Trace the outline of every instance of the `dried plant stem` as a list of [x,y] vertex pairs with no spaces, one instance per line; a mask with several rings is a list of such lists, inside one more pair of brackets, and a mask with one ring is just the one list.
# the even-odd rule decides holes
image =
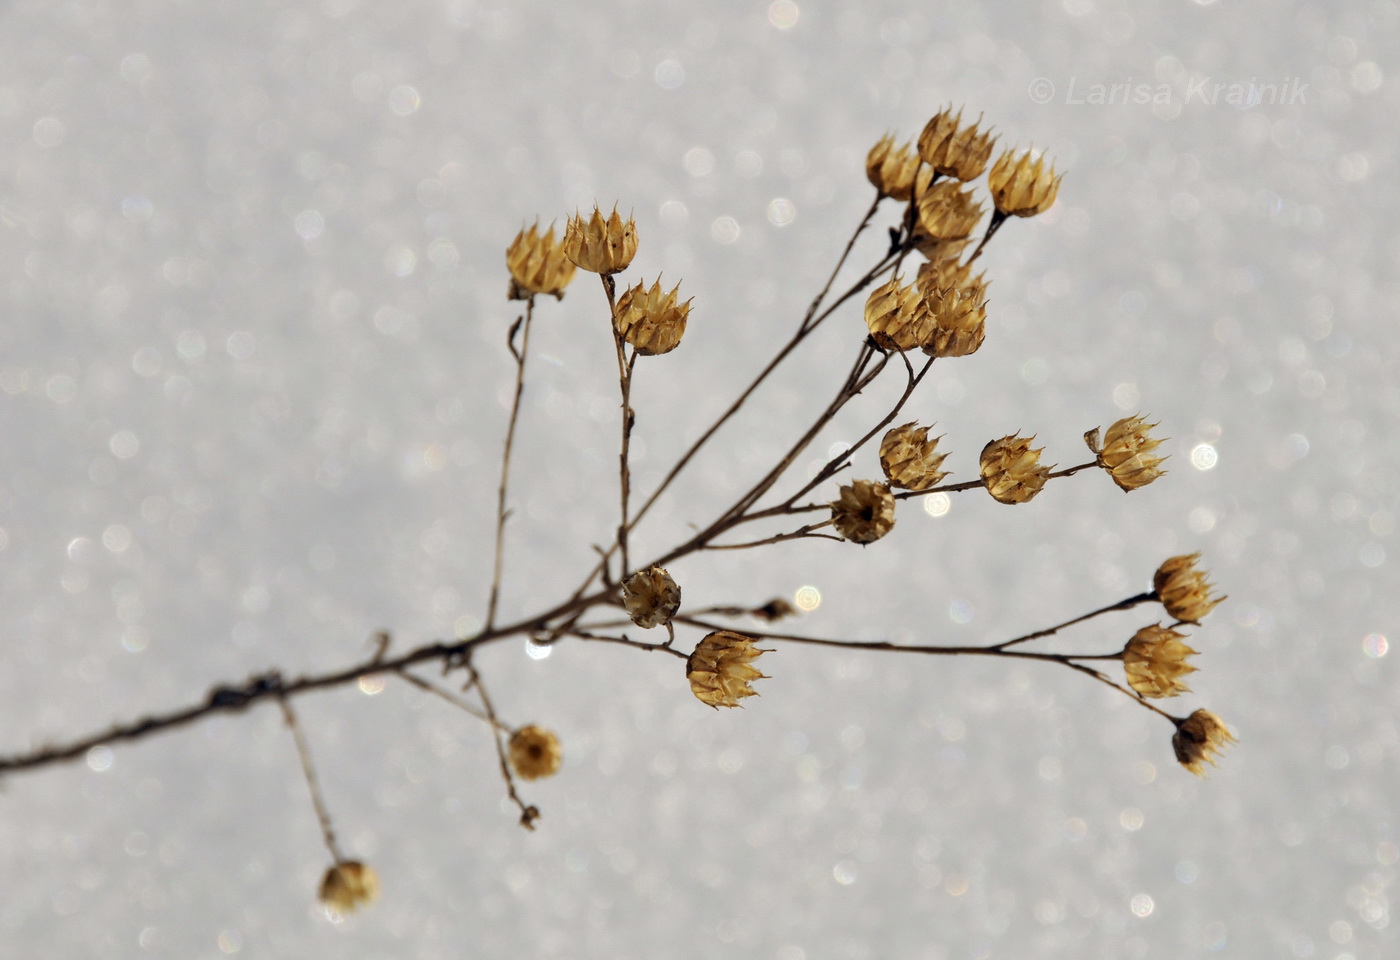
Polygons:
[[[394,674],[417,688],[434,695],[500,730],[507,731],[510,729],[502,725],[485,712],[451,691],[409,672],[405,669],[395,670]],[[475,684],[469,684],[469,689]]]
[[[564,635],[591,642],[600,642],[617,644],[648,651],[666,653],[683,660],[687,660],[689,655],[670,646],[670,640],[663,643],[648,643],[631,639],[624,634],[616,636],[596,633],[595,630],[602,628],[600,624],[585,628],[573,628]],[[624,624],[615,624],[619,626]]]
[[600,278],[608,301],[610,322],[615,348],[620,381],[622,417],[619,459],[620,481],[620,518],[616,535],[616,547],[619,553],[621,568],[618,581],[625,579],[630,572],[628,545],[629,523],[630,471],[630,436],[635,423],[635,414],[630,404],[631,386],[636,360],[635,350],[627,357],[627,344],[616,322],[615,284],[612,276],[604,274]]
[[[1059,631],[1107,613],[1129,609],[1148,602],[1154,602],[1158,599],[1155,592],[1144,592],[1090,612],[1062,623],[996,644],[988,649],[1004,650],[1012,646],[1057,634]],[[1104,656],[1104,658],[1120,659],[1121,652]],[[1085,657],[1078,659],[1089,659]]]
[[[510,328],[506,342],[516,363],[516,381],[503,451],[498,492],[493,575],[489,597],[486,625],[488,630],[495,625],[503,567],[505,525],[508,518],[507,499],[512,450],[525,382],[525,371],[534,301],[532,296],[526,302],[525,313]],[[514,343],[517,331],[521,333],[521,343],[518,351]]]
[[988,225],[987,229],[978,245],[966,262],[970,264],[978,259],[989,242],[1010,216],[998,210],[994,210]]
[[278,701],[286,723],[292,733],[299,757],[302,770],[319,823],[324,841],[335,863],[342,863],[346,860],[336,839],[330,816],[321,791],[308,746],[296,715],[284,696],[279,696]]
[[541,817],[538,808],[526,804],[518,794],[503,738],[506,728],[500,723],[484,684],[475,668],[468,662],[464,665],[469,675],[469,685],[475,688],[492,729],[492,739],[495,746],[500,772],[506,786],[508,797],[521,810],[520,825],[530,830],[534,830],[534,821]]

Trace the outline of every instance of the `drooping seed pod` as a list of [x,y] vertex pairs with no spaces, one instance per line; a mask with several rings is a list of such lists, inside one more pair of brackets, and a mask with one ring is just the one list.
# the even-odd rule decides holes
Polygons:
[[984,485],[992,497],[1002,503],[1014,504],[1028,502],[1043,488],[1053,467],[1040,466],[1038,459],[1044,448],[1030,448],[1034,436],[1028,438],[1011,435],[989,442],[983,449],[980,459],[980,473]]
[[1186,662],[1186,658],[1198,653],[1184,642],[1186,634],[1159,625],[1148,625],[1137,631],[1124,647],[1123,656],[1125,672],[1129,685],[1142,696],[1152,698],[1173,697],[1190,690],[1183,678],[1198,669]]
[[914,349],[927,340],[931,333],[932,319],[923,305],[923,297],[915,285],[903,285],[898,275],[874,288],[868,296],[865,308],[865,318],[872,337],[883,349],[904,351]]
[[929,337],[921,346],[926,355],[943,358],[960,357],[972,354],[981,346],[985,338],[986,302],[986,287],[979,279],[963,286],[955,285],[941,290],[931,289],[926,291],[924,302],[933,322]]
[[933,487],[948,475],[940,467],[948,454],[938,452],[937,447],[941,437],[928,440],[929,428],[910,422],[888,431],[882,440],[879,452],[881,466],[891,486],[917,491]]
[[764,653],[772,651],[758,648],[753,638],[729,630],[721,630],[706,635],[687,659],[687,675],[694,697],[713,707],[739,707],[741,699],[757,695],[750,685],[753,680],[767,678],[751,663]]
[[563,250],[568,259],[582,269],[603,275],[615,274],[627,268],[637,252],[638,239],[634,220],[630,216],[625,222],[620,218],[615,205],[610,216],[605,219],[596,205],[591,217],[585,218],[576,213],[567,223],[563,241]]
[[525,780],[533,780],[551,776],[559,770],[563,762],[562,749],[558,738],[551,730],[535,725],[527,725],[517,730],[511,735],[508,746],[508,754],[512,768],[517,776]]
[[1176,758],[1187,770],[1199,777],[1206,777],[1205,763],[1216,765],[1215,758],[1221,754],[1226,747],[1237,741],[1234,735],[1216,715],[1204,709],[1197,709],[1186,720],[1179,721],[1172,743]]
[[508,299],[525,300],[536,294],[552,295],[562,300],[564,290],[574,276],[575,266],[564,254],[562,244],[556,243],[553,225],[544,235],[539,234],[536,223],[521,231],[507,249],[506,262],[512,278]]
[[1056,176],[1053,165],[1047,165],[1043,156],[1033,156],[1029,151],[1018,156],[1014,150],[1007,150],[1000,155],[988,175],[988,182],[996,210],[1007,216],[1029,217],[1042,213],[1054,204],[1063,175]]
[[341,861],[329,868],[323,877],[317,896],[323,905],[343,915],[375,900],[378,892],[378,882],[376,873],[370,866],[357,861]]
[[1163,441],[1149,436],[1148,431],[1159,424],[1148,424],[1140,415],[1117,420],[1107,430],[1102,447],[1099,443],[1099,432],[1097,428],[1085,434],[1085,442],[1096,455],[1098,466],[1107,471],[1118,486],[1126,492],[1145,486],[1165,473],[1159,466],[1167,459],[1150,455]]
[[674,580],[664,568],[653,566],[634,573],[623,581],[622,588],[623,605],[632,622],[641,628],[649,629],[668,623],[680,608],[681,590]]
[[929,120],[917,143],[922,160],[941,175],[964,181],[976,179],[985,170],[995,142],[995,136],[990,132],[978,132],[982,117],[970,126],[963,126],[961,108],[955,116],[948,107]]
[[943,180],[933,183],[919,199],[917,231],[935,241],[959,240],[969,237],[978,225],[984,212],[982,204],[974,199],[972,191],[963,189],[956,180]]
[[886,484],[865,480],[857,480],[840,488],[840,498],[831,504],[833,526],[840,535],[850,541],[863,545],[876,541],[890,532],[895,522],[895,500]]
[[1199,552],[1187,555],[1175,556],[1163,562],[1154,575],[1153,584],[1155,593],[1169,615],[1180,621],[1197,623],[1228,597],[1222,596],[1211,596],[1213,585],[1209,582],[1207,573],[1194,566],[1200,557]]
[[891,135],[885,134],[867,154],[866,169],[868,179],[882,196],[887,196],[899,201],[909,201],[914,188],[916,172],[920,164],[919,157],[909,142],[899,147]]
[[663,291],[659,279],[648,289],[643,282],[623,292],[617,300],[615,312],[615,326],[619,334],[641,355],[650,356],[668,353],[678,346],[685,332],[691,300],[678,303],[678,285],[668,293]]

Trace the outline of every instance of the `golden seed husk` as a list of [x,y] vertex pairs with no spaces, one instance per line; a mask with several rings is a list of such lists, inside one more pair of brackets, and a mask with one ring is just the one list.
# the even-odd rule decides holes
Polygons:
[[536,223],[521,231],[507,249],[506,262],[512,278],[509,299],[524,300],[536,294],[552,295],[559,299],[575,274],[575,266],[564,254],[562,244],[556,243],[553,224],[543,236],[538,231]]
[[996,139],[990,131],[980,133],[981,114],[971,126],[962,125],[962,109],[953,115],[951,108],[946,108],[930,120],[919,137],[918,146],[921,159],[939,174],[963,181],[975,180],[985,170]]
[[1198,709],[1180,723],[1172,741],[1176,758],[1187,770],[1199,777],[1206,777],[1205,763],[1216,765],[1215,757],[1219,756],[1226,747],[1238,740],[1216,715],[1204,709]]
[[376,872],[367,865],[357,861],[341,861],[327,870],[320,885],[318,897],[322,904],[343,914],[351,912],[375,899],[378,892],[378,882]]
[[963,189],[956,180],[940,180],[932,184],[921,196],[918,203],[918,216],[917,231],[933,241],[961,240],[970,236],[981,220],[984,210],[982,204],[975,200],[971,190]]
[[941,289],[934,287],[925,288],[925,305],[934,322],[929,337],[921,346],[926,355],[942,358],[961,357],[974,353],[982,344],[985,338],[986,302],[986,286],[979,277],[965,285],[955,285]]
[[897,146],[893,137],[886,133],[867,154],[866,169],[868,179],[882,196],[887,196],[899,201],[909,201],[914,188],[916,172],[920,164],[919,156],[910,143]]
[[1207,573],[1195,567],[1201,554],[1175,556],[1163,562],[1154,575],[1153,584],[1155,593],[1169,615],[1180,621],[1197,623],[1228,597],[1211,595],[1213,585],[1209,582]]
[[992,497],[1002,503],[1013,504],[1028,502],[1043,488],[1053,467],[1040,466],[1038,459],[1044,448],[1031,448],[1030,444],[1034,437],[1025,438],[1015,434],[989,442],[983,449],[980,459],[980,474],[984,485]]
[[1085,433],[1086,443],[1096,455],[1098,465],[1108,472],[1116,484],[1126,492],[1145,486],[1165,473],[1160,467],[1166,458],[1149,455],[1164,441],[1150,437],[1148,431],[1159,424],[1149,424],[1139,415],[1118,420],[1109,427],[1100,446],[1098,428]]
[[654,566],[634,573],[622,582],[622,597],[624,608],[634,624],[645,629],[649,629],[668,623],[680,608],[681,590],[674,580],[664,568]]
[[891,486],[917,491],[933,487],[948,475],[940,468],[947,454],[937,452],[937,446],[940,438],[928,439],[929,428],[910,422],[888,431],[882,440],[879,452],[881,466]]
[[883,349],[904,351],[916,348],[928,340],[932,330],[932,318],[924,307],[922,294],[915,285],[903,285],[901,277],[896,276],[872,290],[867,299],[865,314],[867,325],[872,337]]
[[1043,156],[1032,157],[1030,152],[1018,154],[1013,150],[1007,150],[1000,155],[988,174],[988,182],[996,209],[1004,215],[1023,217],[1034,216],[1050,208],[1056,199],[1062,175],[1056,176],[1053,165],[1047,165]]
[[831,504],[833,526],[843,538],[859,544],[867,544],[879,539],[889,533],[895,522],[895,500],[886,484],[865,480],[857,480],[840,488],[840,498]]
[[706,635],[687,659],[687,675],[694,697],[713,707],[739,707],[741,699],[756,695],[750,684],[753,680],[767,678],[751,663],[768,650],[757,648],[754,639],[734,631],[720,630]]
[[1142,696],[1152,698],[1173,697],[1190,690],[1183,678],[1198,669],[1186,662],[1186,657],[1198,653],[1184,642],[1186,634],[1158,625],[1149,625],[1137,631],[1124,647],[1123,658],[1125,671],[1129,685]]
[[576,213],[567,223],[562,245],[566,257],[581,269],[604,275],[609,275],[625,270],[636,254],[638,241],[634,220],[630,216],[625,222],[621,219],[615,206],[610,216],[605,219],[596,205],[591,217],[585,218]]
[[558,738],[551,730],[535,725],[527,725],[515,731],[508,742],[508,754],[512,768],[517,776],[525,780],[533,780],[551,776],[559,770],[563,760],[562,749]]
[[[967,287],[976,286],[985,289],[988,285],[984,273],[973,275],[972,264],[962,262],[956,254],[944,257],[930,257],[929,261],[921,265],[916,276],[916,284],[920,290],[926,294],[931,290],[943,290],[953,287]],[[965,246],[969,240],[945,242]]]
[[678,285],[668,293],[663,291],[659,279],[648,289],[643,282],[623,292],[617,302],[615,312],[615,326],[618,332],[639,354],[649,356],[668,353],[678,346],[685,332],[691,301],[678,302]]

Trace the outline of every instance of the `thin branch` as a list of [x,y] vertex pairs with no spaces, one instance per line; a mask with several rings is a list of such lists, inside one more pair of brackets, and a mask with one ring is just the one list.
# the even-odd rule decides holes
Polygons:
[[684,660],[689,659],[687,654],[675,649],[671,645],[672,638],[663,643],[649,643],[633,640],[625,635],[615,636],[595,633],[581,628],[576,628],[568,631],[566,635],[585,641],[610,643],[628,646],[637,649],[653,652],[662,652]]
[[614,342],[620,382],[622,416],[621,425],[621,440],[619,456],[620,472],[620,518],[616,535],[616,544],[620,557],[621,568],[619,580],[625,579],[630,571],[628,549],[630,478],[630,437],[635,421],[635,414],[630,403],[632,377],[636,361],[635,350],[629,359],[626,354],[626,342],[618,326],[616,315],[615,282],[611,275],[604,274],[600,276],[608,302],[610,321]]
[[303,773],[320,826],[323,838],[334,862],[338,864],[346,861],[335,836],[330,816],[321,791],[308,746],[294,711],[284,696],[279,696],[278,701],[287,725],[291,730],[298,753]]
[[534,823],[540,816],[540,811],[534,806],[525,804],[517,792],[503,736],[507,728],[500,723],[492,703],[478,672],[468,661],[464,664],[470,679],[470,685],[476,689],[492,729],[492,739],[495,746],[500,772],[505,783],[509,798],[521,811],[520,825],[529,830],[534,831]]
[[831,525],[831,519],[817,524],[805,525],[794,531],[774,535],[763,539],[731,544],[706,544],[701,548],[707,550],[733,550],[746,549],[779,543],[799,539],[826,539],[838,542],[845,542],[843,537],[817,533],[811,531]]
[[[527,299],[523,318],[518,318],[509,330],[507,344],[516,362],[516,380],[502,458],[498,494],[493,576],[490,590],[486,626],[488,630],[494,627],[498,603],[503,567],[504,535],[508,512],[506,507],[512,449],[525,382],[525,370],[534,300],[532,296]],[[517,330],[521,331],[521,346],[517,351],[514,342]]]
[[[1145,592],[1133,596],[1048,628],[1029,633],[994,645],[988,649],[1003,650],[1012,646],[1057,634],[1059,631],[1107,613],[1130,609],[1139,605],[1157,600],[1156,592]],[[1105,655],[1105,658],[1119,657],[1122,653]],[[1074,659],[1093,659],[1089,657],[1077,657]]]
[[508,732],[508,728],[503,727],[489,715],[458,695],[442,687],[405,670],[396,670],[394,674],[414,686],[436,696],[466,712],[474,717]]

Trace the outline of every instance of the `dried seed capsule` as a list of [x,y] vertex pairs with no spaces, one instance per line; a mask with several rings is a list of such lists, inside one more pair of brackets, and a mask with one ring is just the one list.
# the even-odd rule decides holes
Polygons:
[[[956,255],[945,257],[932,257],[920,267],[916,279],[916,286],[926,295],[933,290],[944,290],[954,287],[980,287],[984,292],[988,284],[983,274],[972,275],[972,264],[961,262]],[[968,240],[946,242],[966,245]]]
[[1148,424],[1140,415],[1117,420],[1108,429],[1101,448],[1097,428],[1085,434],[1086,443],[1096,455],[1098,465],[1107,471],[1118,486],[1126,492],[1146,485],[1165,473],[1159,466],[1166,459],[1149,455],[1163,442],[1149,436],[1147,431],[1159,424]]
[[322,879],[318,896],[323,905],[343,914],[351,912],[357,908],[374,900],[379,892],[376,872],[368,865],[355,861],[342,861],[330,867]]
[[913,191],[916,172],[920,164],[918,155],[909,143],[897,147],[892,135],[886,134],[872,148],[867,155],[866,170],[868,179],[882,196],[888,196],[899,201],[909,201]]
[[982,117],[970,126],[963,126],[961,108],[955,116],[948,107],[930,120],[917,142],[922,160],[941,175],[964,181],[974,180],[985,170],[996,138],[990,131],[983,133],[978,130]]
[[932,319],[923,305],[923,297],[914,285],[902,285],[900,276],[896,276],[872,290],[865,305],[865,317],[872,337],[883,349],[903,351],[916,348],[931,335]]
[[940,467],[948,454],[936,452],[939,438],[928,440],[928,428],[911,422],[890,430],[884,435],[879,452],[881,466],[891,486],[917,491],[933,487],[948,475]]
[[1186,663],[1186,658],[1198,652],[1183,642],[1186,635],[1160,625],[1150,625],[1139,630],[1127,643],[1123,652],[1124,667],[1129,685],[1143,697],[1158,698],[1173,697],[1190,690],[1182,678],[1198,669]]
[[972,354],[981,346],[985,338],[986,300],[986,286],[978,281],[966,285],[926,290],[924,303],[933,321],[929,337],[921,346],[926,354],[936,357],[958,357]]
[[609,275],[625,270],[636,254],[638,243],[635,223],[630,216],[624,223],[615,208],[606,220],[596,206],[591,216],[586,219],[576,213],[567,223],[562,245],[565,255],[581,269],[604,275]]
[[564,289],[574,277],[575,265],[564,255],[562,244],[556,244],[553,226],[544,234],[540,235],[535,224],[519,232],[507,250],[506,261],[512,278],[509,299],[524,300],[536,294],[546,294],[562,299]]
[[886,484],[865,480],[857,480],[840,488],[840,499],[832,504],[832,523],[837,532],[846,539],[859,544],[867,544],[879,539],[889,533],[895,522],[895,508],[896,502]]
[[969,237],[977,226],[984,212],[982,204],[974,199],[972,191],[963,189],[955,180],[944,180],[933,183],[919,199],[917,231],[923,235],[936,241],[959,240]]
[[1206,572],[1196,568],[1195,563],[1200,557],[1199,552],[1188,555],[1175,556],[1162,563],[1154,575],[1153,584],[1155,593],[1169,615],[1180,621],[1197,623],[1227,597],[1221,596],[1210,596],[1213,586],[1208,580]]
[[1031,448],[1030,444],[1034,437],[1024,438],[1016,434],[989,442],[983,449],[980,459],[980,472],[984,485],[993,498],[1003,503],[1012,504],[1027,502],[1040,492],[1047,481],[1052,468],[1039,465],[1039,457],[1044,448]]
[[509,740],[508,753],[511,765],[517,776],[528,781],[551,776],[559,770],[562,764],[562,749],[558,738],[551,730],[535,725],[527,725],[514,732]]
[[988,182],[995,207],[1002,215],[1027,217],[1042,213],[1054,204],[1063,175],[1055,176],[1053,165],[1047,166],[1043,157],[1033,157],[1029,151],[1018,156],[1012,149],[1002,153],[988,174]]
[[1232,743],[1236,742],[1236,738],[1216,715],[1204,709],[1198,709],[1187,718],[1178,722],[1178,728],[1172,739],[1176,759],[1189,771],[1199,777],[1206,777],[1205,762],[1216,766],[1214,758]]
[[636,625],[645,629],[649,629],[668,623],[680,608],[681,590],[666,570],[657,565],[631,574],[622,584],[623,605],[628,615]]
[[763,653],[772,651],[756,648],[754,639],[732,631],[722,630],[706,635],[687,659],[687,675],[693,694],[701,701],[713,707],[739,707],[741,699],[757,694],[750,686],[752,680],[767,678],[751,663]]
[[668,293],[663,291],[659,280],[648,290],[643,282],[625,291],[618,299],[615,312],[615,326],[618,332],[639,354],[648,356],[668,353],[678,346],[685,331],[691,300],[678,304],[678,285]]

